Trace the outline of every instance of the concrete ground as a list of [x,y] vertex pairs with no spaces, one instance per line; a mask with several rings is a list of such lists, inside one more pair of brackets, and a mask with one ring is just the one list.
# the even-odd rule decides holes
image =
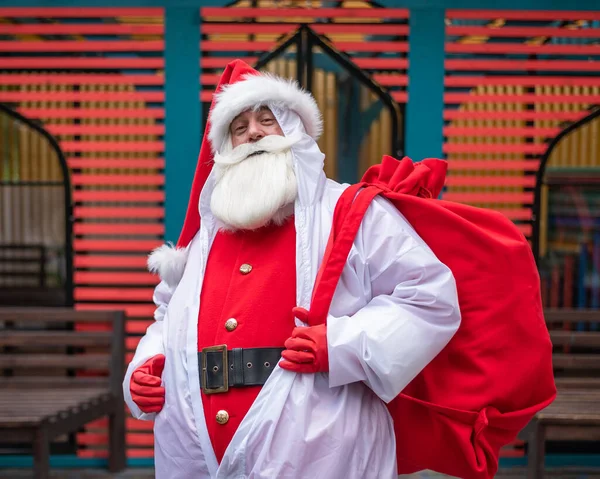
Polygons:
[[[50,479],[106,479],[110,478],[117,479],[154,479],[154,470],[147,468],[142,469],[130,469],[118,474],[110,474],[101,469],[57,469],[51,471]],[[572,469],[548,469],[546,476],[547,479],[600,479],[600,470]],[[0,469],[0,479],[18,479],[33,478],[32,472],[25,469]],[[525,470],[520,468],[503,469],[496,475],[496,479],[515,479],[526,478]],[[399,476],[403,479],[449,479],[449,476],[428,472],[421,472],[421,473],[405,476]]]

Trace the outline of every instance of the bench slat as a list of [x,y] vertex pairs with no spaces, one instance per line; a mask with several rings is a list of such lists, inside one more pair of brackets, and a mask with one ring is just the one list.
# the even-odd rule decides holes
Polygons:
[[48,388],[60,389],[71,388],[84,388],[88,387],[105,388],[109,385],[109,377],[76,377],[54,376],[14,376],[12,377],[0,377],[0,389],[9,388],[31,389]]
[[588,354],[568,354],[558,353],[553,355],[553,364],[555,369],[575,369],[596,370],[600,370],[600,355]]
[[562,346],[567,345],[575,347],[600,347],[600,332],[582,331],[550,331],[550,337],[554,346]]
[[555,377],[555,383],[558,389],[600,389],[600,377]]
[[570,309],[556,309],[550,308],[544,310],[544,316],[547,323],[564,323],[562,322],[573,323],[578,322],[591,323],[596,322],[600,323],[600,310]]
[[0,321],[31,322],[31,321],[50,322],[110,322],[117,318],[121,317],[123,313],[119,311],[79,311],[68,308],[36,308],[4,307],[0,309]]
[[[49,443],[52,439],[79,431],[85,424],[109,415],[109,469],[120,472],[125,466],[125,408],[123,403],[121,384],[124,375],[125,343],[125,315],[123,311],[77,311],[67,308],[35,308],[29,296],[22,304],[28,307],[0,307],[0,369],[10,370],[10,376],[0,377],[0,444],[31,443],[37,438],[35,476],[47,476]],[[101,324],[100,328],[73,328],[79,331],[66,331],[52,327],[54,322],[61,326],[71,323]],[[84,374],[91,377],[74,377],[66,375],[69,370],[84,370],[101,372],[103,376]],[[87,353],[67,354],[66,346],[85,349]],[[44,376],[42,380],[32,376]]]
[[85,369],[104,370],[108,368],[111,359],[109,354],[82,354],[74,355],[52,354],[0,354],[0,368],[9,369],[29,369],[33,368],[40,369],[56,368],[77,369]]
[[0,427],[14,428],[26,425],[33,426],[49,420],[53,417],[61,420],[61,413],[68,415],[71,410],[80,410],[85,403],[90,407],[94,403],[104,402],[109,399],[110,393],[105,389],[96,389],[87,388],[78,390],[74,389],[58,391],[49,389],[41,389],[24,392],[6,391],[0,390]]
[[546,423],[557,424],[588,426],[600,426],[600,390],[573,389],[559,390],[556,400],[537,415],[538,420]]
[[64,330],[66,331],[44,331],[0,330],[0,346],[74,346],[78,347],[91,346],[109,346],[113,335],[109,332],[83,332]]
[[565,425],[557,427],[548,426],[546,430],[546,440],[552,440],[563,441],[567,440],[572,441],[600,441],[600,427],[595,426],[570,426]]

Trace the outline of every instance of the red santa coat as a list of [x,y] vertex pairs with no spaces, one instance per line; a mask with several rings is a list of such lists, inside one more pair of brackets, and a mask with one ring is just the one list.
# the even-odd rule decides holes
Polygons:
[[[349,479],[380,479],[397,477],[393,423],[383,402],[393,399],[447,343],[461,322],[453,275],[427,248],[394,206],[377,198],[369,208],[350,253],[327,319],[330,374],[296,374],[276,367],[239,426],[219,465],[207,428],[199,381],[198,348],[198,323],[201,294],[208,259],[218,229],[209,204],[216,177],[210,175],[201,193],[198,208],[203,223],[187,248],[175,250],[155,262],[163,280],[155,289],[156,319],[138,345],[124,380],[124,397],[134,417],[154,420],[156,475],[162,479],[254,477],[268,479],[275,477],[343,477]],[[317,271],[329,236],[335,205],[345,187],[324,178],[322,155],[314,139],[304,134],[293,148],[299,195],[294,205],[296,268],[296,306],[309,308]],[[165,354],[166,360],[162,378],[165,389],[165,406],[159,414],[144,414],[132,400],[128,385],[134,369],[154,354]],[[286,136],[301,130],[300,119],[293,111],[272,107]],[[296,318],[296,327],[305,325]]]
[[[282,226],[271,226],[248,232],[222,232],[217,233],[208,258],[204,285],[202,289],[198,325],[198,350],[210,346],[226,344],[228,348],[282,347],[295,326],[292,309],[295,305],[296,284],[295,255],[295,229],[293,219]],[[217,459],[220,462],[232,437],[260,391],[261,386],[234,387],[225,393],[202,395],[207,428]],[[229,418],[225,425],[216,422],[217,411],[227,411]],[[229,320],[234,320],[235,329],[229,331],[224,325]],[[246,266],[242,273],[241,266]]]

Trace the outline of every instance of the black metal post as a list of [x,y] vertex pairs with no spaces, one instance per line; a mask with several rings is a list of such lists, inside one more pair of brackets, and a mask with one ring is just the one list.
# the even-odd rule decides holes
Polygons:
[[539,268],[540,254],[540,237],[541,191],[544,181],[545,171],[550,155],[564,137],[589,122],[600,116],[600,107],[587,116],[571,124],[557,135],[551,142],[540,160],[540,164],[536,174],[536,179],[534,191],[533,217],[532,248],[535,260]]
[[35,122],[25,117],[6,105],[0,103],[0,111],[1,111],[25,124],[43,136],[49,142],[51,147],[56,153],[59,161],[63,176],[64,206],[65,204],[65,265],[66,269],[65,288],[65,306],[72,306],[74,303],[73,278],[73,225],[74,221],[70,171],[63,153],[56,139],[37,122]]
[[338,51],[327,41],[310,29],[307,28],[307,32],[311,40],[311,45],[317,45],[326,53],[336,61],[362,84],[377,95],[380,100],[388,107],[391,115],[392,132],[391,137],[391,141],[392,155],[397,157],[401,155],[399,137],[399,117],[398,106],[389,93],[375,82],[369,75],[359,68],[345,55]]
[[305,45],[306,29],[302,25],[298,31],[297,42],[297,56],[297,72],[296,70],[298,84],[303,87],[305,84],[306,62],[305,51]]

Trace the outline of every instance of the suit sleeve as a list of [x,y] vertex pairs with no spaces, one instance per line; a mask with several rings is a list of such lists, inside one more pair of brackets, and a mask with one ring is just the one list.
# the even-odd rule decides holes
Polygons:
[[441,263],[395,207],[385,200],[375,199],[366,214],[354,244],[334,298],[334,303],[355,305],[353,314],[335,316],[335,307],[328,318],[329,381],[331,387],[362,381],[387,403],[395,398],[409,383],[448,343],[459,327],[460,317],[456,285],[452,272]]
[[138,345],[134,356],[127,369],[123,384],[124,399],[132,414],[136,419],[147,420],[153,420],[156,413],[143,413],[138,407],[132,399],[131,395],[130,386],[131,377],[135,369],[152,357],[159,354],[164,354],[163,334],[164,320],[169,302],[174,292],[175,287],[170,287],[162,280],[155,289],[153,297],[153,301],[157,307],[154,314],[155,321],[148,327],[145,334],[141,339]]

